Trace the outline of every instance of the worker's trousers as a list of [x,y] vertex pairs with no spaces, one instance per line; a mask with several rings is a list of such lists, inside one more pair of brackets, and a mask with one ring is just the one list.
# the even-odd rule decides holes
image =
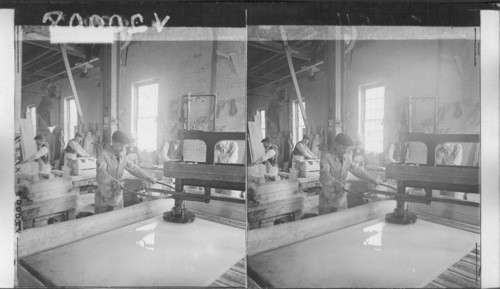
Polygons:
[[100,191],[96,192],[95,197],[95,214],[98,214],[106,212],[112,211],[123,208],[123,193],[121,189],[119,192],[113,194],[110,192],[105,192],[103,195]]
[[318,210],[320,215],[348,209],[347,208],[347,203],[346,192],[342,190],[337,192],[333,186],[328,186],[322,185],[322,190],[319,196],[319,203]]

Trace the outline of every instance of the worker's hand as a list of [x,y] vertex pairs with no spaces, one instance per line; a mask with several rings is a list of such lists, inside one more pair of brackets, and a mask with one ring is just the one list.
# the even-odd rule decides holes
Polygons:
[[117,191],[121,189],[122,185],[120,182],[121,181],[116,180],[112,180],[111,182],[111,186],[113,191]]
[[380,186],[380,182],[378,181],[379,180],[373,179],[369,181],[369,185],[370,189],[375,189],[379,184]]
[[149,177],[151,178],[146,179],[153,184],[156,184],[157,180],[153,177]]
[[343,187],[341,183],[337,182],[334,182],[333,186],[336,192],[340,192],[343,191]]

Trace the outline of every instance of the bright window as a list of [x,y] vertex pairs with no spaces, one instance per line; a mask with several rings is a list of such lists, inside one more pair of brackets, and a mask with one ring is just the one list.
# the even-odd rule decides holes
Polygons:
[[33,129],[34,134],[36,135],[37,133],[37,122],[36,107],[35,105],[31,105],[27,107],[27,119],[28,117],[31,121]]
[[364,147],[366,152],[381,153],[383,152],[383,130],[384,108],[384,103],[385,87],[382,85],[372,85],[361,87],[360,116],[360,127],[364,140]]
[[262,138],[265,138],[266,136],[266,113],[265,109],[261,108],[263,109],[258,109],[257,113],[259,117],[261,132]]
[[[293,117],[293,143],[295,144],[301,140],[303,135],[305,134],[305,125],[303,117],[298,100],[294,100],[296,101],[293,101],[293,113],[292,111]],[[305,110],[305,102],[303,101],[302,103]]]
[[132,129],[135,135],[137,143],[137,147],[141,150],[144,150],[148,152],[152,152],[157,150],[157,126],[158,104],[158,83],[155,81],[147,81],[133,84],[134,98],[132,102],[132,110],[134,114]]
[[66,97],[64,100],[64,122],[65,132],[64,139],[67,144],[74,136],[77,130],[78,122],[78,117],[76,105],[75,100],[73,96],[69,96],[71,97]]

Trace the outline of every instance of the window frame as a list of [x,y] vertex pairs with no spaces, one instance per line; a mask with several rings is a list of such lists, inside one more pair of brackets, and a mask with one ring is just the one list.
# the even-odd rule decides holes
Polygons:
[[[358,135],[362,136],[365,147],[365,152],[370,153],[374,153],[378,154],[384,152],[384,121],[385,115],[386,93],[386,86],[384,82],[374,82],[365,85],[361,85],[359,88],[358,122]],[[382,99],[383,103],[382,112],[382,116],[380,119],[382,128],[381,132],[382,136],[381,151],[371,149],[372,146],[366,146],[366,128],[365,130],[366,122],[366,92],[371,89],[375,89],[377,88],[383,88],[383,94]],[[378,118],[373,120],[379,120]]]
[[[259,117],[259,125],[261,132],[262,139],[266,137],[266,128],[267,130],[266,123],[266,109],[264,108],[260,108],[258,109],[257,110],[257,114]],[[263,116],[265,117],[262,117]]]
[[[155,77],[156,78],[152,78],[135,82],[132,83],[131,108],[131,134],[132,132],[137,139],[138,137],[138,125],[139,115],[138,111],[139,107],[138,103],[139,93],[139,87],[155,84],[157,85],[157,101],[155,114],[156,124],[158,117],[158,104],[160,95],[159,90],[160,85],[159,83],[159,79]],[[158,137],[158,131],[156,126],[156,140],[154,143],[154,147],[153,151],[158,150],[158,143],[157,145]],[[139,145],[139,141],[137,140],[137,145]]]
[[[295,144],[301,140],[302,136],[305,133],[301,132],[301,128],[305,129],[306,128],[304,120],[302,113],[300,109],[300,104],[298,100],[298,99],[292,101],[292,126],[293,124],[292,137],[293,143]],[[304,106],[304,109],[306,109],[306,103],[304,98],[302,102]],[[302,124],[303,122],[304,126],[300,126],[300,119],[302,119]]]
[[30,105],[28,105],[26,109],[27,115],[29,111],[31,117],[30,121],[31,121],[33,127],[33,131],[36,136],[37,132],[37,106],[34,104]]
[[76,110],[76,101],[73,95],[64,98],[64,107],[63,105],[64,111],[64,132],[65,130],[64,139],[65,143],[68,143],[74,136],[77,131],[77,128],[72,134],[71,131],[71,104],[70,106],[71,101],[75,102],[75,111],[77,119],[76,126],[78,126],[78,113]]

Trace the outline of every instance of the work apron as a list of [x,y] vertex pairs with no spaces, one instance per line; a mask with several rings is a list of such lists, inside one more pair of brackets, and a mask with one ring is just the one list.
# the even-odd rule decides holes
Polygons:
[[292,160],[292,164],[291,169],[297,169],[297,162],[302,161],[305,159],[304,156],[300,155],[293,155]]
[[111,185],[107,185],[99,184],[98,187],[98,191],[95,195],[95,214],[103,213],[123,208],[123,189],[115,190],[112,189]]
[[348,209],[347,208],[347,203],[346,192],[342,190],[337,191],[334,186],[322,186],[322,190],[319,196],[319,205],[318,207],[320,215]]
[[52,170],[50,163],[45,163],[40,159],[38,159],[39,168],[39,172],[45,174],[50,174]]

